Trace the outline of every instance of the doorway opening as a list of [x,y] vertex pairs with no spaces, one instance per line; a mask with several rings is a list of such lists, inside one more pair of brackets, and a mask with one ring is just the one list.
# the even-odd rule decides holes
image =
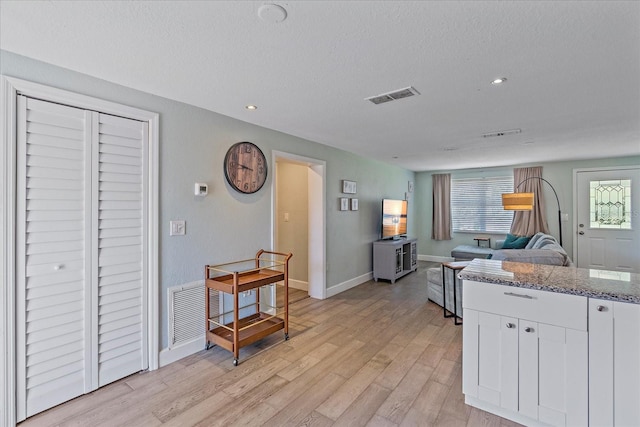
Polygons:
[[274,171],[274,184],[272,188],[272,247],[277,251],[294,253],[290,265],[290,282],[291,293],[303,297],[307,296],[318,299],[326,299],[326,273],[325,214],[326,210],[325,189],[325,178],[326,162],[289,153],[274,151],[272,155],[272,162]]

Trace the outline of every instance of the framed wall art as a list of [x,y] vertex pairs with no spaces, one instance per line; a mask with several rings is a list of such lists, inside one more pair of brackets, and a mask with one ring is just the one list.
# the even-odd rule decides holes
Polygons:
[[357,190],[357,184],[355,181],[343,180],[342,192],[346,194],[356,194]]

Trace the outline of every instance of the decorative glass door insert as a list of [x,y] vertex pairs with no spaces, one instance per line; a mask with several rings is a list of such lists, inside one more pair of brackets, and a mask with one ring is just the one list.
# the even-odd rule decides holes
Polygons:
[[627,179],[621,180],[595,180],[590,181],[590,228],[621,229],[631,230],[631,180]]

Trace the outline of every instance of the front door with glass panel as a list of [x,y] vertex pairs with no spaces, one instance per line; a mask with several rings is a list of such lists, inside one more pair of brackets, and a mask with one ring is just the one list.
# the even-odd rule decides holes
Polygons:
[[640,217],[633,214],[640,211],[640,168],[588,171],[580,171],[576,173],[577,197],[577,240],[576,261],[577,267],[640,273]]

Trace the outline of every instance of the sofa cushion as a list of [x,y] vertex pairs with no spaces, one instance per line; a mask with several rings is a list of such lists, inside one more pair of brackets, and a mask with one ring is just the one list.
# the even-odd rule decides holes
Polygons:
[[518,262],[540,264],[563,266],[568,265],[570,262],[566,254],[554,250],[544,249],[502,249],[493,251],[492,259],[496,260]]
[[538,240],[544,236],[547,236],[547,234],[541,232],[537,232],[534,236],[531,237],[525,248],[526,249],[533,249],[536,244]]
[[511,234],[507,234],[506,238],[502,246],[502,249],[522,249],[526,247],[529,242],[531,238],[526,236],[515,236]]

